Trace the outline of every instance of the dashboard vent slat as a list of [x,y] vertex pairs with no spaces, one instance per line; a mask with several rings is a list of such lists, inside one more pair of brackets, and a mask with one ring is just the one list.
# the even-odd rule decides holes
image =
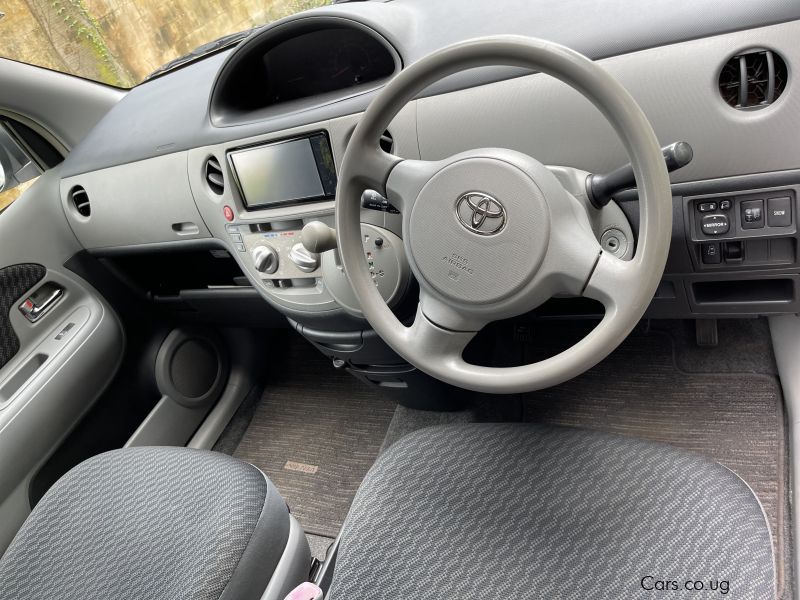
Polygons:
[[82,216],[88,218],[91,214],[91,204],[86,190],[80,186],[76,186],[70,191],[69,196],[72,203],[78,213]]
[[732,57],[723,67],[719,77],[719,91],[724,101],[732,107],[742,110],[752,110],[766,107],[774,103],[783,92],[786,86],[788,73],[786,65],[781,56],[769,50],[755,50]]
[[205,180],[212,192],[218,195],[222,195],[225,188],[225,181],[223,171],[219,162],[216,157],[211,156],[206,162],[204,172],[205,170]]

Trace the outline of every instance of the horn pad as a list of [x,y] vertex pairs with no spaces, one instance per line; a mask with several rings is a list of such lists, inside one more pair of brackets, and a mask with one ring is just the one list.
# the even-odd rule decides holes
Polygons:
[[446,298],[462,304],[489,304],[503,300],[519,291],[534,277],[546,254],[550,232],[550,220],[548,208],[543,192],[527,172],[505,160],[487,157],[464,159],[448,165],[433,176],[422,189],[414,205],[408,221],[407,239],[412,267],[415,273]]

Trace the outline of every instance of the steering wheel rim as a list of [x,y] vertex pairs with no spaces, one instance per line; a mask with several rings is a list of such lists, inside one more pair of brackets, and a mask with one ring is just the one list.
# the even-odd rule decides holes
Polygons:
[[[655,293],[665,266],[671,234],[672,204],[668,175],[657,139],[645,115],[627,91],[599,65],[571,49],[543,40],[518,36],[494,36],[466,41],[444,48],[412,64],[389,82],[371,103],[353,132],[342,163],[336,209],[337,238],[343,266],[367,320],[384,341],[410,363],[435,378],[466,389],[495,394],[531,391],[562,383],[595,365],[620,344],[640,320]],[[438,162],[407,161],[381,151],[377,142],[396,114],[422,90],[444,77],[467,69],[495,65],[523,67],[548,74],[575,88],[601,111],[621,140],[633,166],[640,201],[640,232],[635,257],[625,262],[602,251],[570,203],[577,201],[557,184],[554,176],[535,160],[508,150],[476,150]],[[433,243],[420,221],[434,213],[417,210],[419,198],[453,188],[455,175],[468,173],[486,166],[487,180],[502,186],[502,181],[514,180],[518,186],[505,196],[512,197],[517,216],[527,219],[519,207],[533,206],[539,220],[526,229],[549,241],[543,254],[536,254],[549,272],[535,271],[533,279],[505,287],[487,303],[476,297],[463,304],[424,262],[423,254],[411,245],[415,237]],[[564,288],[604,303],[606,313],[600,324],[579,342],[557,355],[543,361],[516,367],[494,368],[469,364],[460,356],[465,346],[485,323],[530,311],[543,299]],[[389,309],[371,279],[363,249],[360,230],[360,196],[365,188],[377,190],[402,206],[406,252],[421,288],[420,302],[413,326],[405,327]],[[461,230],[457,235],[449,221],[444,225],[451,242],[474,244]],[[484,268],[478,284],[501,281]],[[558,222],[570,229],[567,235],[549,224]],[[521,233],[507,232],[522,244]],[[524,205],[516,201],[517,196],[526,196]]]

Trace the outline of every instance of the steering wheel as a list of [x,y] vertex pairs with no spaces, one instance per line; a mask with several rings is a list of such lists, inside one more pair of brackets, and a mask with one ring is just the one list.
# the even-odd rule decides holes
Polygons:
[[[366,318],[382,339],[407,361],[433,377],[462,388],[494,394],[531,391],[559,384],[594,366],[620,344],[639,321],[653,297],[665,266],[671,233],[672,199],[666,167],[655,135],[645,115],[625,89],[601,67],[579,53],[547,41],[519,36],[493,36],[454,44],[415,62],[390,81],[370,104],[353,133],[342,162],[336,210],[336,228],[341,261]],[[636,255],[626,262],[604,251],[591,229],[585,208],[543,164],[524,154],[506,149],[475,149],[438,161],[404,160],[381,150],[377,141],[403,106],[432,83],[463,70],[494,64],[528,68],[552,75],[577,90],[600,110],[621,139],[633,166],[639,196],[641,220]],[[489,322],[526,313],[558,293],[600,300],[606,311],[599,325],[574,346],[546,360],[518,367],[496,368],[468,364],[461,355],[468,342]],[[365,188],[380,191],[403,215],[403,247],[421,290],[415,321],[407,328],[386,305],[370,276],[362,244],[360,225],[360,198]]]

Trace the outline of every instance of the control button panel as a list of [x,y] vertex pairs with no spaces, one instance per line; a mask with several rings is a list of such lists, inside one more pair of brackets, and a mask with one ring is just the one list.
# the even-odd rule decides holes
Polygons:
[[238,225],[228,223],[225,227],[227,233],[232,242],[235,249],[239,252],[246,252],[246,249],[243,238]]
[[790,265],[798,263],[798,234],[795,205],[800,188],[791,187],[752,191],[744,191],[710,196],[685,198],[687,224],[693,263],[698,270],[728,268],[758,268]]
[[720,237],[726,239],[783,236],[796,234],[796,224],[794,220],[795,189],[754,193],[745,192],[722,196],[688,199],[689,221],[692,231],[692,239],[697,242]]
[[[272,230],[269,225],[239,225],[240,232],[245,250],[250,256],[244,260],[252,266],[263,280],[281,280],[281,286],[288,285],[287,281],[296,280],[292,285],[299,284],[298,279],[309,279],[309,284],[313,285],[315,277],[321,276],[318,259],[310,260],[316,257],[302,255],[298,254],[298,248],[301,244],[301,230]],[[228,229],[229,235],[233,232]]]

